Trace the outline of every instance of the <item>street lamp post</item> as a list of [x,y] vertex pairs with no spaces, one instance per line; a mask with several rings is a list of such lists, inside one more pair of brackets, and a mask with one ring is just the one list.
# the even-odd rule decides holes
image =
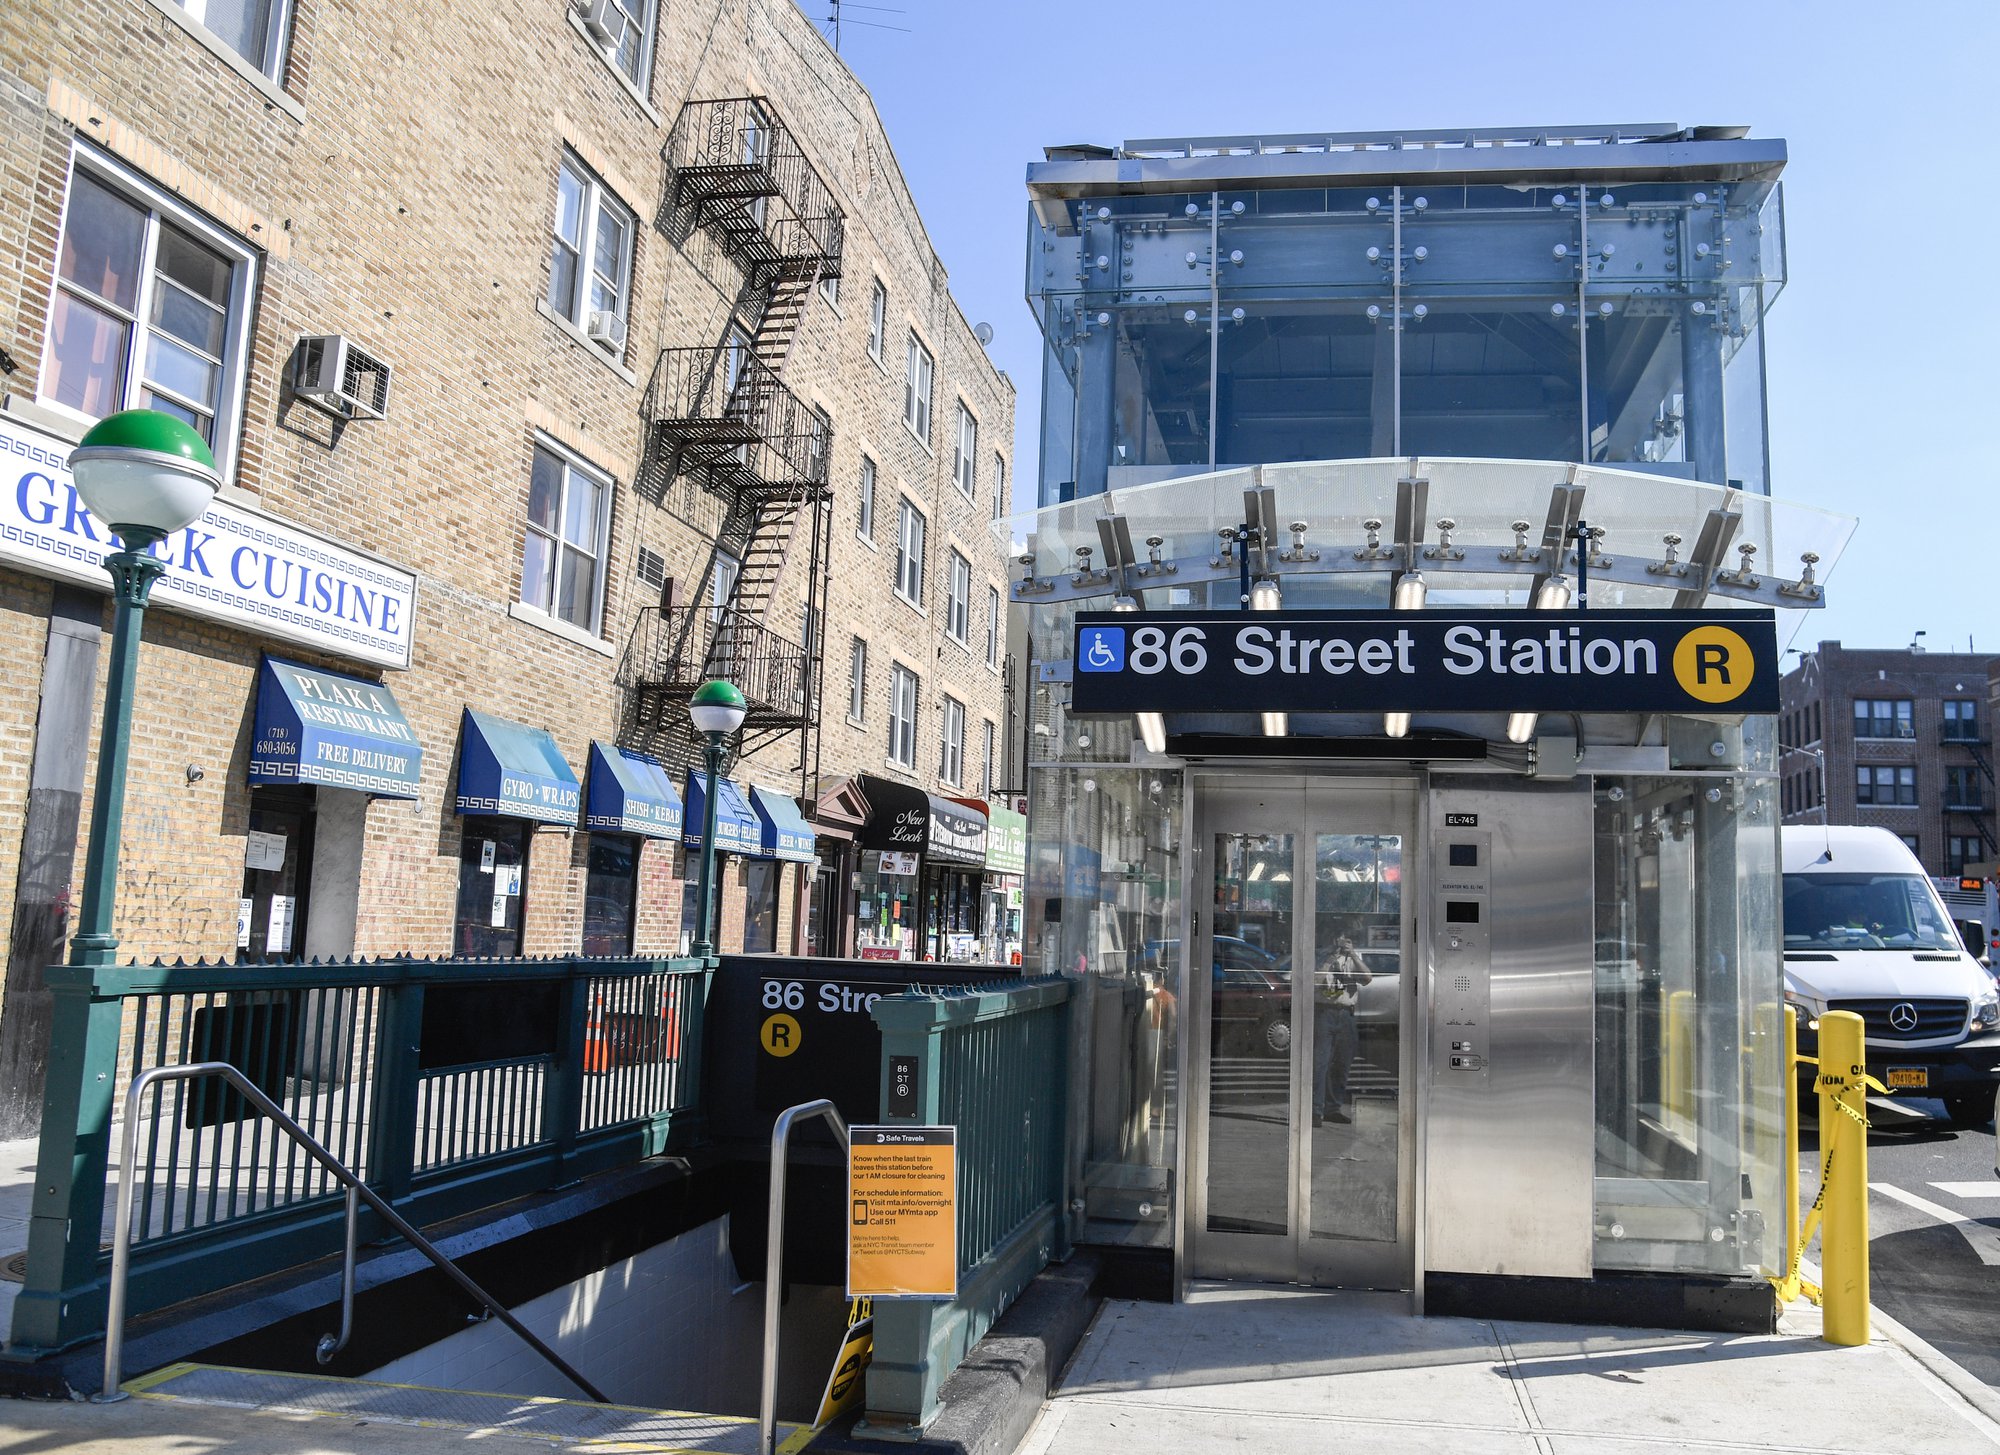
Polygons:
[[715,880],[718,784],[726,740],[742,725],[747,704],[741,692],[725,680],[709,680],[694,693],[688,709],[695,728],[705,736],[704,753],[705,780],[704,817],[698,886],[699,894],[695,933],[690,953],[702,958],[715,953],[713,888]]
[[115,606],[97,776],[84,872],[78,932],[71,940],[71,965],[110,965],[115,957],[114,907],[137,662],[144,612],[153,586],[165,569],[165,561],[149,553],[161,540],[200,517],[218,490],[219,478],[209,448],[195,431],[172,415],[141,409],[111,414],[85,434],[70,461],[77,492],[92,515],[118,537],[121,547],[102,562],[113,581]]

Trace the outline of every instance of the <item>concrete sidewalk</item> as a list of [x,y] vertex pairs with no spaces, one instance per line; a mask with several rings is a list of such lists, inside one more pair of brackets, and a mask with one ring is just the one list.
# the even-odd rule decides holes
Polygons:
[[1885,1320],[1866,1348],[1836,1348],[1819,1341],[1816,1310],[1789,1317],[1779,1336],[1754,1337],[1413,1317],[1400,1296],[1221,1286],[1199,1291],[1186,1305],[1106,1303],[1021,1455],[1191,1455],[1248,1449],[1264,1455],[1351,1449],[1386,1455],[1657,1455],[1662,1450],[1880,1452],[1884,1455],[1991,1455],[2000,1452],[2000,1399]]

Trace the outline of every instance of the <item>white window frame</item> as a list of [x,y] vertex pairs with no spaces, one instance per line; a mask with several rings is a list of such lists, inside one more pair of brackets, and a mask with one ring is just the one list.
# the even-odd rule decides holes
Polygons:
[[886,341],[886,314],[888,297],[886,285],[877,277],[873,282],[871,294],[867,351],[878,365],[883,364]]
[[928,518],[907,494],[899,494],[899,514],[895,564],[895,592],[898,597],[922,611]]
[[914,772],[916,764],[916,740],[918,711],[920,699],[920,679],[916,673],[900,663],[892,663],[889,709],[889,759],[891,763]]
[[[211,450],[224,483],[233,482],[247,380],[253,299],[260,254],[241,240],[215,226],[143,176],[96,151],[78,145],[73,151],[54,263],[42,366],[37,379],[44,383],[53,377],[55,300],[64,285],[59,276],[62,239],[67,236],[75,174],[80,170],[145,213],[137,294],[128,323],[127,353],[119,384],[119,409],[137,405],[156,274],[159,231],[163,219],[229,259],[233,265]],[[38,389],[37,403],[66,417],[90,424],[101,418],[64,404]],[[117,315],[123,311],[92,294],[89,305]]]
[[981,797],[991,797],[995,787],[997,767],[997,725],[990,719],[984,719],[983,724],[983,761]]
[[989,605],[987,631],[986,661],[988,666],[997,668],[999,664],[999,646],[1001,635],[1001,613],[1000,594],[997,588],[989,585],[988,591]]
[[865,453],[861,456],[861,466],[859,474],[859,506],[857,518],[856,535],[863,540],[872,542],[874,538],[874,502],[879,473],[874,459]]
[[710,601],[709,608],[711,624],[718,626],[722,623],[737,580],[741,573],[741,560],[728,552],[718,549],[714,555],[708,582]]
[[168,0],[215,38],[218,44],[276,85],[282,85],[288,55],[293,16],[292,0],[272,0],[269,32],[265,35],[264,55],[260,58],[252,57],[237,49],[207,22],[210,0]]
[[[551,216],[548,284],[542,300],[550,312],[588,339],[590,304],[598,231],[606,211],[613,209],[625,221],[624,245],[619,256],[615,312],[630,335],[632,282],[638,232],[638,216],[571,148],[562,147],[559,154],[555,208]],[[580,237],[576,245],[575,297],[567,313],[555,300],[555,249],[573,247],[558,231],[562,174],[567,173],[581,186]],[[592,342],[592,346],[614,359],[623,359],[626,346]]]
[[1007,468],[1005,456],[996,451],[994,455],[994,485],[990,519],[998,520],[1011,513],[1007,496]]
[[[577,24],[607,65],[644,101],[649,91],[657,36],[659,7],[658,0],[610,0],[626,16],[629,28],[638,35],[639,42],[630,71],[621,63],[616,51],[604,49],[583,27],[579,17]],[[579,16],[588,6],[578,2],[572,13]]]
[[969,500],[976,500],[976,466],[978,421],[962,399],[957,402],[957,431],[954,445],[953,478],[960,491]]
[[909,335],[906,357],[905,394],[903,412],[903,425],[928,451],[931,447],[931,427],[932,405],[935,383],[935,358],[912,329]]
[[948,561],[948,592],[945,625],[946,633],[959,645],[969,647],[969,607],[971,576],[971,562],[955,547],[950,547]]
[[942,698],[939,776],[941,783],[955,787],[962,786],[965,715],[965,705],[955,698],[946,693]]
[[848,716],[850,722],[865,726],[867,657],[869,644],[861,637],[854,635],[851,639],[850,654],[850,694]]
[[839,292],[840,278],[838,274],[822,277],[819,283],[819,292],[829,307],[838,312],[839,306]]
[[[524,532],[516,597],[522,607],[561,628],[601,639],[607,578],[611,520],[616,498],[616,480],[539,430],[531,435],[534,451],[548,454],[563,467],[562,491],[555,513],[559,526],[555,542],[554,564],[549,577],[550,599],[546,602],[529,601],[525,594],[526,536],[547,533],[527,520],[525,498],[523,504]],[[588,626],[576,623],[554,612],[554,592],[560,577],[560,552],[568,543],[560,537],[560,524],[564,514],[573,475],[582,475],[596,484],[602,492],[594,557],[593,587]]]

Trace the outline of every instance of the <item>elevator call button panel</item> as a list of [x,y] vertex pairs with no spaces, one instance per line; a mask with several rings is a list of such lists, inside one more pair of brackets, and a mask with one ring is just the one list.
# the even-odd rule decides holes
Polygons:
[[1491,834],[1448,827],[1439,835],[1432,918],[1434,981],[1432,1001],[1433,1069],[1438,1078],[1454,1082],[1486,1080],[1491,959],[1490,930]]

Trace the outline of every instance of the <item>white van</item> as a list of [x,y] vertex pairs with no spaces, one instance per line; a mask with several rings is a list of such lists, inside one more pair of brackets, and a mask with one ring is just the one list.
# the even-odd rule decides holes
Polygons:
[[1887,830],[1869,827],[1798,825],[1782,829],[1784,995],[1799,1011],[1801,1052],[1817,1054],[1810,1024],[1828,1010],[1854,1011],[1864,1019],[1867,1070],[1894,1093],[1941,1099],[1953,1127],[1981,1127],[1994,1117],[2000,1069],[2000,1000],[1993,977],[1964,948],[1934,887],[1908,846]]

